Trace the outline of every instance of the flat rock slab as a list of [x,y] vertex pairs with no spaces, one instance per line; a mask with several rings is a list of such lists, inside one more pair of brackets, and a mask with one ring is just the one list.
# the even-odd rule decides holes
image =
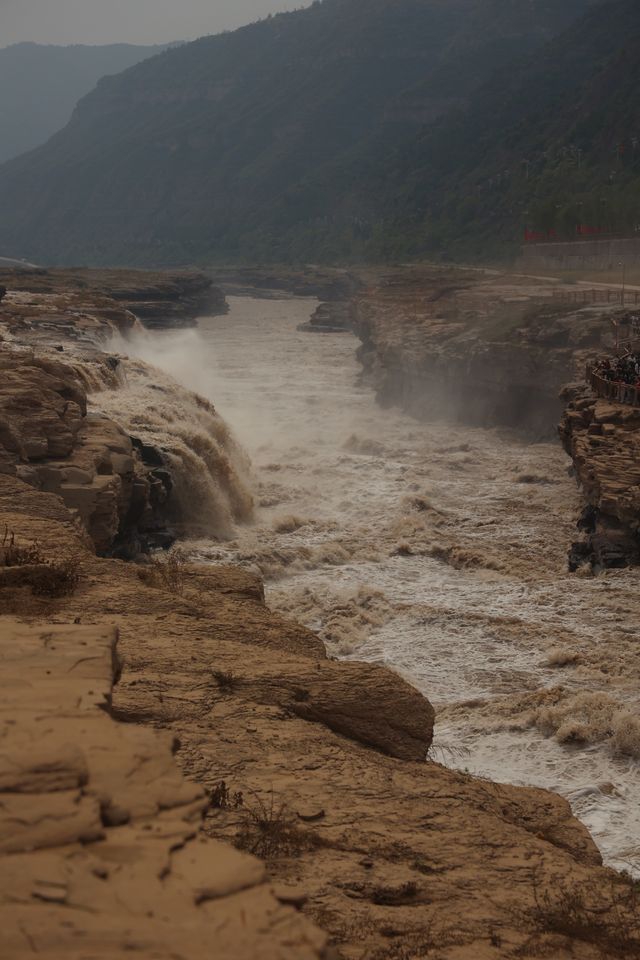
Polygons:
[[209,802],[201,787],[184,779],[173,759],[173,736],[134,725],[117,724],[109,714],[114,680],[119,672],[115,628],[49,625],[32,626],[2,618],[0,630],[0,957],[9,960],[40,954],[49,958],[108,958],[132,954],[147,958],[211,958],[211,942],[216,942],[216,957],[243,960],[255,957],[312,960],[324,956],[326,937],[308,920],[278,901],[265,885],[265,867],[257,858],[201,834],[202,816]]

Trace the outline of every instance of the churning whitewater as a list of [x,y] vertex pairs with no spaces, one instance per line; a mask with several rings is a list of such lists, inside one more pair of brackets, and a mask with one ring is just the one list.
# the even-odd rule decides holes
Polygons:
[[[349,334],[310,334],[296,330],[316,307],[315,301],[232,298],[229,316],[202,319],[197,331],[139,337],[132,351],[211,400],[251,457],[256,508],[254,521],[235,528],[226,542],[199,540],[186,545],[193,557],[255,566],[266,578],[269,605],[317,630],[332,655],[382,662],[401,672],[427,695],[439,712],[434,759],[498,780],[552,788],[569,798],[611,864],[640,874],[640,723],[637,718],[640,659],[637,648],[639,572],[617,571],[596,577],[568,574],[566,554],[574,535],[580,499],[565,456],[557,442],[527,443],[513,433],[414,421],[401,412],[379,408],[368,385],[360,383],[355,338]],[[244,478],[241,501],[249,497]]]

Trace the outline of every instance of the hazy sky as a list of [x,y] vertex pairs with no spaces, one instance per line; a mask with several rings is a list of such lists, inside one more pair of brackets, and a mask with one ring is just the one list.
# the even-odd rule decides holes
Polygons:
[[275,12],[307,6],[312,0],[0,0],[0,47],[23,41],[60,44],[79,43],[101,44],[115,42],[152,43],[196,38],[203,35],[237,27]]

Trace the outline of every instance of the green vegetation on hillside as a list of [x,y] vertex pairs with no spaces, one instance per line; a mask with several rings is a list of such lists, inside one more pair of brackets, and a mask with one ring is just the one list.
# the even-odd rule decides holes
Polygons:
[[386,238],[406,255],[416,252],[446,251],[456,258],[512,255],[528,230],[535,235],[572,240],[581,235],[635,236],[640,226],[640,5],[634,0],[610,0],[593,8],[578,22],[536,54],[497,72],[477,93],[465,109],[445,117],[403,149],[389,165],[393,180],[401,184],[385,207],[391,215]]

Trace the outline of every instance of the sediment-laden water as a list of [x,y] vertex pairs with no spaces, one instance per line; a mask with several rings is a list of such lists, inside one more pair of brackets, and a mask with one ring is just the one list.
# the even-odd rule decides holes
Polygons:
[[399,412],[379,409],[368,386],[360,384],[355,339],[349,334],[308,334],[295,330],[315,308],[314,301],[236,299],[228,316],[201,320],[198,331],[163,334],[136,347],[139,353],[211,399],[252,457],[257,506],[255,523],[238,528],[236,537],[224,543],[200,540],[187,545],[192,555],[258,567],[266,577],[269,604],[317,629],[333,655],[384,662],[406,676],[430,698],[439,711],[434,759],[498,780],[549,787],[569,797],[611,864],[640,873],[639,584],[638,571],[611,572],[597,577],[569,575],[565,552],[574,535],[579,497],[558,443],[527,444],[510,432],[416,422]]

